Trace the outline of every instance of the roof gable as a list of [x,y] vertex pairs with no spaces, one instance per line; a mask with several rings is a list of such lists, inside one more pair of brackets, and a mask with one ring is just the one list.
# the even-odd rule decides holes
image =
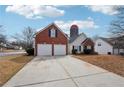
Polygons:
[[107,38],[100,37],[99,39],[100,39],[107,43],[115,48],[124,48],[123,43],[124,42],[122,42],[118,39],[122,37]]
[[99,38],[113,46],[113,43],[111,39],[109,38],[101,38],[103,37]]
[[71,37],[69,43],[73,43],[74,42],[80,38],[84,37],[82,38],[84,39],[80,42],[82,42],[88,37],[83,33],[81,33],[81,34],[76,37],[77,38],[71,39]]
[[89,38],[87,38],[80,44],[86,45],[90,45],[94,46],[94,42]]
[[66,35],[55,23],[52,23],[50,24],[36,33],[35,36],[37,35],[46,29],[53,25],[66,37],[68,39],[67,33]]

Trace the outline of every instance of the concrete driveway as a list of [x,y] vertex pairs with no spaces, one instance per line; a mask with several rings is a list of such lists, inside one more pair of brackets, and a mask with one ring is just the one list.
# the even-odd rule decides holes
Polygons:
[[106,87],[107,86],[124,86],[124,78],[112,73],[95,66],[70,56],[58,56],[54,57],[36,57],[21,70],[11,79],[3,86],[7,86],[26,87],[83,87],[88,86],[88,87],[92,86],[93,87],[98,86],[98,87],[102,86]]

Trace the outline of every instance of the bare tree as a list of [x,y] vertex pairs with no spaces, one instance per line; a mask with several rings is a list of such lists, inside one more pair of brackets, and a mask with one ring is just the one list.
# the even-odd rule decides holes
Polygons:
[[0,34],[0,45],[2,43],[6,43],[6,36],[2,34]]
[[124,6],[119,6],[117,7],[116,8],[116,9],[118,12],[115,16],[114,20],[111,22],[109,31],[112,33],[112,37],[115,38],[115,47],[116,45],[119,49],[119,47],[124,48]]
[[30,27],[27,27],[25,28],[24,29],[22,32],[23,33],[17,33],[13,36],[12,36],[16,41],[17,43],[21,45],[24,49],[31,48],[33,48],[33,39],[35,32],[35,30]]
[[6,30],[4,30],[2,25],[0,25],[0,45],[2,43],[6,43],[6,36],[2,33]]
[[118,12],[115,16],[114,20],[110,23],[110,29],[109,29],[111,33],[115,36],[120,36],[124,35],[124,6],[120,6],[116,7],[116,9]]
[[100,36],[96,35],[95,34],[92,38],[94,41],[98,39]]

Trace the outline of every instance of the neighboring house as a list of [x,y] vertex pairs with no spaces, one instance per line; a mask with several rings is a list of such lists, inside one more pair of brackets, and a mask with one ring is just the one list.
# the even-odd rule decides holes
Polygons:
[[13,43],[10,43],[13,48],[13,49],[18,50],[22,50],[23,49],[22,46],[15,42],[11,42]]
[[117,41],[117,38],[103,38],[102,37],[98,38],[95,42],[95,51],[99,53],[97,54],[117,54],[124,53],[124,49],[120,44],[119,46],[119,41]]
[[5,46],[7,45],[3,43],[0,43],[0,52],[1,52],[5,49],[7,48]]
[[71,26],[70,31],[70,38],[55,24],[53,23],[49,25],[43,29],[36,33],[34,42],[35,44],[34,43],[35,49],[35,55],[40,55],[44,56],[47,55],[51,56],[58,55],[67,55],[68,53],[71,54],[73,49],[76,49],[77,51],[77,53],[81,53],[84,52],[84,49],[92,49],[90,50],[94,51],[94,42],[83,33],[79,34],[78,30],[78,26],[74,25]]
[[88,37],[83,33],[79,34],[79,29],[77,25],[72,25],[70,29],[70,33],[69,46],[69,52],[71,55],[72,51],[73,50],[77,50],[77,53],[83,53],[85,49],[89,49],[93,51],[94,51],[94,43],[90,38],[86,38]]
[[10,49],[21,50],[22,48],[22,47],[16,44],[11,43],[7,42],[5,43],[1,43],[0,46],[0,51],[7,50],[5,49]]
[[48,26],[36,33],[35,38],[35,55],[39,55],[37,56],[41,55],[44,56],[48,55],[46,56],[62,55],[67,55],[68,53],[68,39],[67,35],[55,24],[53,23],[49,25]]

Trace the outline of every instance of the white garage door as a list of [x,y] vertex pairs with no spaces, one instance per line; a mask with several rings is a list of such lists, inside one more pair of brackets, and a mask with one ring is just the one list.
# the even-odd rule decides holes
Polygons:
[[54,55],[66,55],[66,45],[59,45],[55,44],[54,47]]
[[47,56],[51,56],[52,54],[52,45],[50,44],[38,44],[38,49],[37,47],[38,52],[37,50],[38,54],[37,52],[38,55]]

